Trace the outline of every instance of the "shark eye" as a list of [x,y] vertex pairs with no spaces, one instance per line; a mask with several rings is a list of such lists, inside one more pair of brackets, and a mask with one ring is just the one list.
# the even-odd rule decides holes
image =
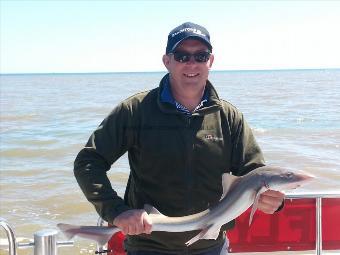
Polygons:
[[292,178],[294,174],[291,172],[289,172],[285,175],[289,178]]

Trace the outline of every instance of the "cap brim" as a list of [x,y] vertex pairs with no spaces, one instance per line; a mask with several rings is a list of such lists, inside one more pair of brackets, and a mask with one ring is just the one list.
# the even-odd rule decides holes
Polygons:
[[206,44],[206,45],[211,52],[212,48],[212,45],[205,39],[199,36],[195,36],[191,35],[183,38],[175,44],[172,48],[169,53],[173,52],[179,45],[180,44],[185,40],[189,39],[193,39],[198,40],[205,44]]

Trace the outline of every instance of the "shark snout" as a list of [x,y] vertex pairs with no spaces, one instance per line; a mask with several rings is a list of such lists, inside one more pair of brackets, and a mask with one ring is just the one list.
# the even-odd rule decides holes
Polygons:
[[316,177],[308,173],[300,171],[299,171],[295,173],[296,177],[296,183],[295,181],[296,188],[306,184],[307,183],[308,183],[314,180],[315,178]]
[[300,171],[293,171],[295,172],[290,172],[285,175],[286,177],[286,179],[278,186],[281,186],[284,190],[295,189],[308,183],[315,179],[315,176],[312,175],[308,173]]
[[298,173],[298,174],[301,179],[301,181],[306,182],[307,182],[311,181],[315,179],[315,176],[308,173],[300,172],[302,173]]

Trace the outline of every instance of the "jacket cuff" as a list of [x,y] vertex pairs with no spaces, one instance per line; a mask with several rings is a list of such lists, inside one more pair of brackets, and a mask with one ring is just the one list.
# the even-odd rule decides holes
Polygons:
[[115,208],[110,216],[111,216],[109,222],[112,223],[113,223],[113,220],[119,215],[124,212],[133,209],[128,206],[124,204],[122,204],[120,205]]
[[100,216],[106,221],[111,224],[112,224],[114,219],[120,214],[124,212],[133,209],[131,208],[125,204],[123,199],[117,197],[115,199],[103,202],[96,208]]

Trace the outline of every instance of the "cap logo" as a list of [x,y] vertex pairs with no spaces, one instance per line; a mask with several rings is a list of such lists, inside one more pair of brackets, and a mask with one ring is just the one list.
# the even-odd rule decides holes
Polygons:
[[184,32],[191,32],[198,35],[206,37],[206,35],[202,33],[202,31],[198,29],[194,28],[185,28],[183,29],[182,29],[177,32],[172,34],[172,37],[174,37]]

